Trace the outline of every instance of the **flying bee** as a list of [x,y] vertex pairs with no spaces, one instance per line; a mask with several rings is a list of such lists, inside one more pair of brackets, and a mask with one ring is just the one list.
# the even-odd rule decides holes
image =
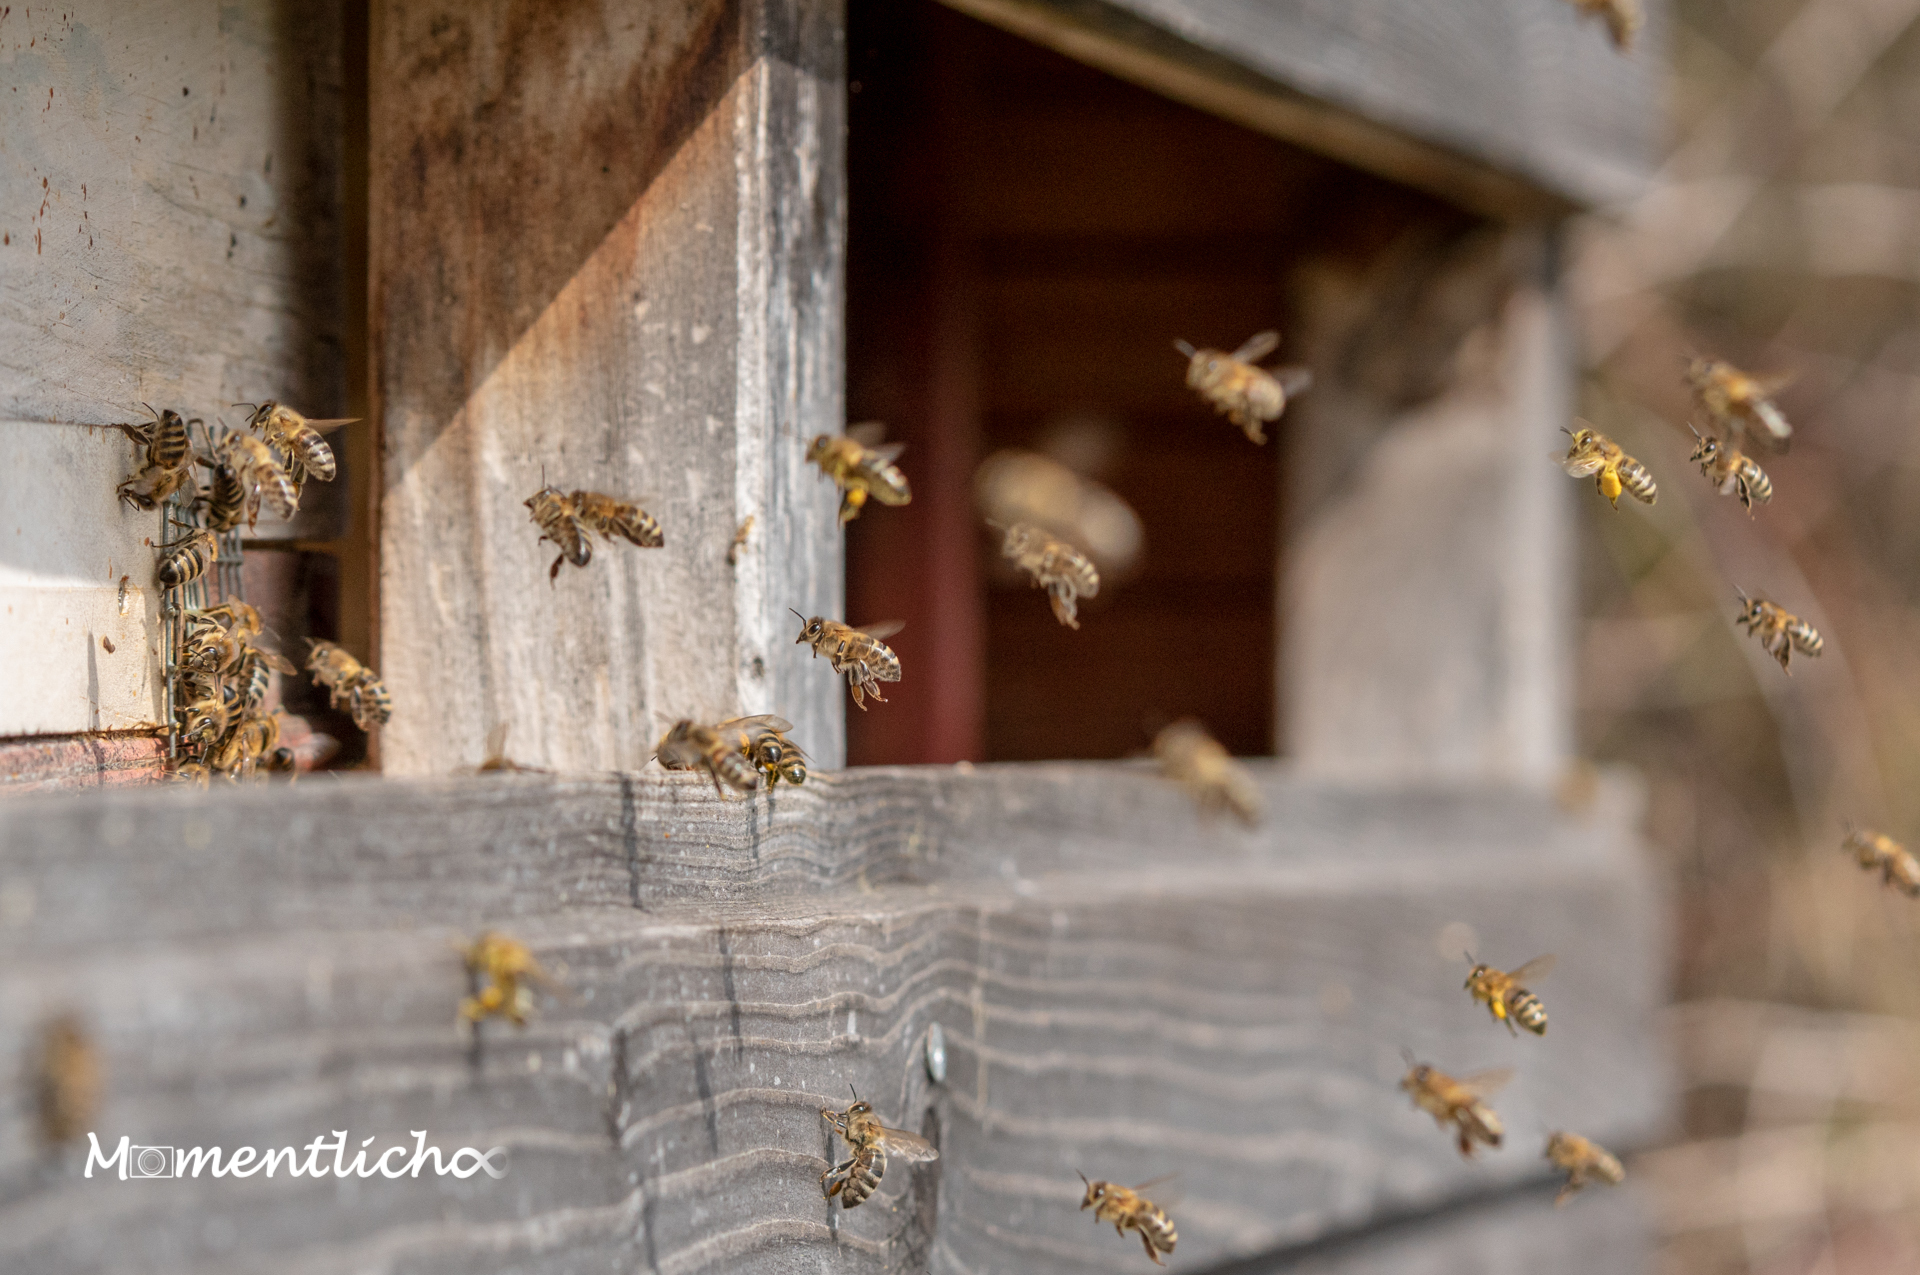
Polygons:
[[157,546],[162,553],[157,566],[157,580],[163,589],[178,588],[200,577],[218,558],[218,547],[216,535],[210,530],[192,530],[186,537]]
[[729,566],[737,566],[741,551],[746,547],[755,519],[755,515],[748,515],[738,526],[727,551],[726,560]]
[[608,539],[622,538],[636,546],[646,548],[664,547],[664,537],[658,522],[637,504],[600,493],[576,489],[568,498],[579,520]]
[[322,434],[354,421],[359,418],[313,420],[271,399],[258,404],[234,404],[253,408],[248,423],[268,445],[278,449],[286,459],[285,470],[297,496],[308,477],[324,482],[332,482],[338,473],[334,454]]
[[1138,1232],[1148,1257],[1158,1265],[1166,1265],[1160,1254],[1171,1255],[1177,1242],[1177,1229],[1164,1210],[1142,1196],[1140,1192],[1168,1179],[1163,1177],[1129,1189],[1110,1182],[1087,1180],[1085,1173],[1079,1173],[1087,1190],[1080,1209],[1093,1208],[1096,1221],[1112,1222],[1120,1236],[1130,1229]]
[[900,682],[901,670],[898,656],[880,640],[892,635],[905,626],[900,622],[888,622],[857,629],[843,623],[817,617],[805,618],[796,644],[810,644],[816,657],[826,654],[834,671],[848,676],[852,697],[857,707],[864,711],[864,695],[870,695],[878,702],[887,702],[880,693],[878,682]]
[[213,458],[217,466],[228,468],[247,493],[244,507],[249,528],[255,527],[262,502],[278,517],[284,520],[292,519],[298,508],[298,490],[272,449],[258,438],[238,431],[229,431],[216,446]]
[[570,562],[577,567],[585,567],[591,559],[592,548],[589,530],[570,497],[550,485],[544,487],[523,503],[532,511],[532,519],[542,530],[541,540],[554,542],[561,551],[549,571],[550,586],[554,581],[563,563]]
[[1525,985],[1548,975],[1556,963],[1556,957],[1547,953],[1508,973],[1483,963],[1475,963],[1464,986],[1476,1001],[1486,1003],[1494,1020],[1507,1024],[1510,1034],[1516,1035],[1515,1022],[1535,1034],[1544,1036],[1549,1021],[1541,1000]]
[[142,404],[154,418],[152,422],[138,424],[118,423],[114,426],[146,450],[144,462],[134,476],[121,484],[117,493],[121,500],[139,509],[151,511],[162,501],[193,482],[190,423],[170,408],[157,413],[148,405]]
[[[724,797],[722,782],[740,792],[750,792],[758,786],[759,776],[741,750],[741,734],[727,734],[717,727],[682,718],[659,740],[655,755],[663,767],[672,770],[704,769],[713,781],[717,793]],[[787,730],[792,726],[778,718],[740,720],[781,722]]]
[[1762,469],[1730,442],[1724,443],[1714,436],[1703,436],[1689,425],[1698,443],[1689,459],[1699,464],[1702,473],[1720,495],[1736,494],[1744,508],[1750,513],[1754,503],[1769,503],[1773,493],[1772,484]]
[[1854,855],[1862,869],[1880,872],[1886,885],[1911,897],[1920,897],[1920,860],[1899,843],[1887,835],[1869,830],[1849,830],[1843,844],[1843,850]]
[[1183,340],[1174,342],[1175,348],[1189,360],[1186,384],[1243,431],[1248,439],[1258,444],[1265,444],[1264,423],[1280,418],[1290,400],[1307,390],[1312,384],[1312,372],[1304,367],[1292,366],[1269,370],[1256,366],[1279,346],[1279,333],[1270,330],[1257,333],[1231,354],[1208,348],[1197,349]]
[[778,716],[762,715],[733,719],[716,724],[714,731],[737,742],[740,755],[763,775],[769,787],[775,786],[783,778],[795,785],[804,784],[807,774],[804,751],[785,737],[793,725]]
[[376,674],[335,643],[313,639],[305,667],[312,676],[314,684],[328,688],[331,706],[337,709],[345,705],[356,723],[363,731],[370,731],[373,725],[387,723],[391,714],[391,698]]
[[1186,787],[1204,812],[1209,814],[1228,808],[1248,827],[1259,823],[1263,806],[1260,790],[1250,774],[1194,719],[1183,719],[1160,730],[1152,745],[1164,776]]
[[1572,0],[1573,5],[1584,14],[1603,18],[1615,47],[1623,52],[1630,49],[1634,36],[1645,20],[1640,0]]
[[1078,549],[1031,524],[1016,523],[1004,528],[1002,555],[1030,574],[1034,585],[1046,588],[1054,615],[1061,624],[1077,630],[1077,598],[1097,596],[1100,578],[1093,564]]
[[1819,657],[1823,647],[1823,638],[1810,624],[1775,604],[1763,599],[1750,599],[1741,591],[1739,596],[1744,608],[1736,621],[1744,626],[1750,636],[1758,636],[1764,649],[1778,661],[1783,670],[1790,674],[1790,658],[1793,650],[1797,649],[1810,657]]
[[1625,1171],[1619,1160],[1603,1148],[1578,1134],[1562,1131],[1550,1133],[1544,1156],[1568,1174],[1567,1181],[1555,1197],[1556,1207],[1562,1206],[1578,1191],[1595,1180],[1614,1186],[1624,1181]]
[[477,1024],[486,1017],[503,1017],[518,1027],[524,1027],[534,1004],[534,985],[556,993],[562,990],[539,964],[524,944],[495,932],[487,932],[461,950],[471,977],[484,981],[476,990],[476,994],[463,998],[459,1006],[459,1015],[463,1020]]
[[907,1163],[928,1162],[938,1159],[938,1151],[921,1136],[882,1125],[873,1113],[871,1105],[859,1099],[855,1091],[855,1103],[844,1112],[822,1107],[821,1116],[847,1144],[851,1156],[821,1174],[823,1193],[829,1199],[839,1194],[844,1209],[852,1209],[872,1195],[886,1172],[890,1154]]
[[39,1063],[37,1077],[39,1130],[43,1144],[52,1147],[77,1139],[92,1125],[98,1109],[102,1075],[100,1059],[94,1043],[76,1014],[62,1014],[47,1023],[41,1034]]
[[805,458],[833,480],[843,495],[838,517],[842,526],[857,517],[869,497],[891,506],[904,506],[912,500],[908,480],[893,463],[904,450],[904,444],[879,445],[884,427],[875,421],[849,427],[845,435],[818,435],[813,439]]
[[1581,427],[1578,431],[1562,430],[1570,435],[1572,442],[1564,458],[1556,458],[1570,476],[1579,477],[1594,476],[1597,488],[1615,509],[1622,489],[1644,503],[1651,505],[1657,501],[1657,485],[1645,467],[1585,421],[1576,420]]
[[1503,1127],[1495,1112],[1483,1100],[1492,1096],[1507,1084],[1513,1073],[1511,1067],[1479,1072],[1457,1079],[1408,1056],[1409,1070],[1399,1086],[1412,1097],[1416,1106],[1434,1117],[1440,1128],[1454,1126],[1459,1152],[1463,1157],[1472,1158],[1476,1142],[1498,1149],[1502,1145]]
[[1792,376],[1761,378],[1750,376],[1722,361],[1697,356],[1688,361],[1684,376],[1700,403],[1717,424],[1733,432],[1744,431],[1783,449],[1793,433],[1791,425],[1772,400],[1772,396],[1791,382]]

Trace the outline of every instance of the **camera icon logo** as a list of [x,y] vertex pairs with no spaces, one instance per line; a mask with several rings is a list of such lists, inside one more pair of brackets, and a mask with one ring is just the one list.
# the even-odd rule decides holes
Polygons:
[[128,1148],[127,1168],[129,1177],[148,1178],[174,1178],[174,1148],[167,1146],[143,1146],[133,1145]]

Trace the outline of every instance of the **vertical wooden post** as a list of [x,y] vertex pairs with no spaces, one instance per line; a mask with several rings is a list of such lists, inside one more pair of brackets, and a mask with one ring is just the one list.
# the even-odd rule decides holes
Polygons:
[[[788,610],[839,615],[841,556],[832,494],[801,463],[807,436],[840,427],[844,72],[833,0],[680,3],[464,4],[376,0],[372,19],[371,366],[382,444],[380,663],[395,702],[382,759],[389,772],[422,773],[478,762],[488,728],[507,721],[515,758],[568,769],[639,768],[673,719],[771,711],[790,717],[819,766],[841,764],[843,690],[797,646]],[[522,504],[544,482],[640,499],[664,528],[665,549],[598,543],[590,566],[546,577],[553,556]],[[751,514],[755,526],[737,567],[726,562],[735,527]]]

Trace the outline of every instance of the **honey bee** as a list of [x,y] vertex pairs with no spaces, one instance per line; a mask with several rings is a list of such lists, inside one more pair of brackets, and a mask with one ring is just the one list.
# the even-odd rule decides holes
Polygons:
[[1920,860],[1899,843],[1887,835],[1869,830],[1849,830],[1843,844],[1843,850],[1854,855],[1862,868],[1869,871],[1878,870],[1887,886],[1912,897],[1920,897]]
[[1578,1191],[1595,1180],[1614,1186],[1624,1181],[1625,1171],[1619,1160],[1603,1148],[1578,1134],[1562,1131],[1550,1133],[1544,1154],[1556,1167],[1568,1172],[1567,1181],[1556,1195],[1555,1206],[1562,1206]]
[[550,585],[555,580],[562,564],[570,561],[577,567],[585,567],[591,559],[591,541],[588,530],[568,496],[550,485],[544,487],[523,503],[531,510],[532,519],[542,530],[541,540],[554,542],[561,551],[549,571]]
[[254,527],[263,501],[274,514],[283,520],[291,519],[298,510],[298,490],[275,454],[264,442],[250,435],[230,430],[215,448],[213,459],[217,467],[227,468],[246,492],[244,508],[249,528]]
[[285,470],[297,495],[308,477],[324,482],[332,482],[337,474],[336,459],[322,433],[353,422],[359,418],[313,420],[271,399],[258,404],[233,404],[253,408],[248,423],[266,443],[279,450],[286,459]]
[[377,675],[338,645],[327,641],[313,640],[306,664],[315,684],[329,689],[330,705],[338,710],[344,703],[357,725],[365,732],[374,725],[387,723],[391,714],[391,702],[389,694]]
[[1543,978],[1550,973],[1556,962],[1555,955],[1547,953],[1508,973],[1483,963],[1475,963],[1464,986],[1475,1000],[1486,1004],[1495,1020],[1506,1024],[1511,1034],[1516,1035],[1515,1022],[1535,1034],[1545,1036],[1548,1024],[1547,1015],[1541,1000],[1524,984]]
[[459,1006],[459,1015],[463,1020],[477,1024],[486,1017],[503,1017],[523,1029],[534,1004],[534,985],[557,993],[560,987],[542,968],[524,944],[496,932],[487,932],[461,951],[471,976],[485,980],[474,995],[463,998]]
[[80,1137],[93,1123],[98,1108],[102,1074],[98,1052],[77,1015],[63,1014],[48,1022],[42,1032],[37,1080],[39,1131],[44,1145],[55,1147]]
[[1575,477],[1595,476],[1597,490],[1616,508],[1622,489],[1644,503],[1651,505],[1657,501],[1657,485],[1645,467],[1585,421],[1576,421],[1581,427],[1577,432],[1563,429],[1572,439],[1567,455],[1558,459],[1567,473]]
[[1147,1256],[1158,1265],[1166,1265],[1160,1254],[1171,1255],[1177,1242],[1177,1230],[1165,1211],[1142,1196],[1140,1192],[1168,1179],[1164,1177],[1130,1188],[1104,1181],[1089,1181],[1084,1173],[1079,1173],[1087,1190],[1080,1209],[1093,1208],[1096,1221],[1112,1222],[1120,1236],[1130,1229],[1139,1232]]
[[217,532],[228,532],[238,526],[244,515],[247,498],[247,488],[233,468],[226,464],[207,457],[199,457],[197,462],[213,470],[210,490],[197,498],[198,507],[204,515],[209,528]]
[[1792,376],[1764,378],[1751,377],[1722,361],[1696,356],[1688,361],[1685,377],[1703,407],[1715,421],[1730,431],[1744,431],[1784,448],[1792,433],[1792,427],[1771,397],[1791,382]]
[[174,782],[195,784],[202,789],[209,788],[211,773],[205,764],[196,760],[182,760],[173,765],[167,772],[169,779]]
[[1502,1145],[1503,1127],[1496,1114],[1483,1100],[1496,1094],[1512,1077],[1512,1068],[1503,1068],[1480,1072],[1456,1079],[1408,1055],[1409,1070],[1399,1086],[1412,1097],[1416,1106],[1434,1117],[1440,1128],[1454,1126],[1459,1152],[1463,1157],[1472,1158],[1476,1142],[1498,1149]]
[[833,480],[843,495],[838,518],[842,526],[857,516],[870,496],[889,506],[904,506],[912,500],[908,480],[893,463],[904,450],[904,444],[878,445],[883,428],[876,421],[850,427],[844,435],[821,435],[814,437],[805,458]]
[[1602,17],[1607,25],[1611,38],[1617,49],[1624,52],[1630,49],[1634,35],[1645,22],[1640,0],[1572,0],[1573,5],[1585,15]]
[[638,547],[655,548],[664,546],[664,537],[658,522],[637,504],[599,493],[576,489],[568,498],[580,522],[608,539],[623,538]]
[[[740,748],[744,732],[729,734],[716,727],[681,719],[659,740],[655,755],[665,769],[676,770],[703,769],[710,775],[717,793],[724,797],[722,783],[742,792],[750,792],[758,786],[759,776]],[[784,729],[792,729],[782,718],[738,719],[743,722],[779,722]]]
[[209,770],[235,781],[251,777],[254,772],[279,746],[279,714],[249,713],[236,722],[205,759]]
[[1033,585],[1046,587],[1054,615],[1061,624],[1077,630],[1077,598],[1097,596],[1100,578],[1093,564],[1073,546],[1028,523],[1016,523],[1004,529],[1003,556],[1031,575]]
[[171,408],[157,413],[147,404],[142,404],[154,418],[153,422],[136,424],[118,423],[114,426],[145,449],[145,460],[134,476],[121,484],[117,490],[120,500],[134,507],[149,511],[181,489],[193,483],[190,423]]
[[803,618],[803,628],[795,643],[812,645],[815,657],[826,655],[834,672],[847,674],[855,706],[864,711],[864,695],[870,695],[878,702],[887,702],[879,690],[878,682],[899,682],[901,678],[900,662],[894,652],[880,640],[904,628],[901,622],[888,622],[856,629],[843,623],[818,617],[804,618],[795,610],[796,618]]
[[790,722],[775,716],[763,715],[720,722],[713,728],[718,734],[737,740],[740,754],[763,775],[770,788],[783,779],[796,786],[804,784],[807,774],[804,751],[785,737],[793,728]]
[[1769,503],[1773,493],[1772,484],[1762,469],[1730,442],[1724,443],[1714,436],[1703,436],[1688,426],[1698,442],[1689,459],[1699,464],[1702,473],[1720,495],[1736,494],[1744,508],[1750,513],[1754,503]]
[[738,526],[727,551],[726,560],[730,566],[737,566],[740,552],[746,547],[755,519],[754,515],[749,515]]
[[1166,777],[1188,788],[1204,813],[1229,809],[1249,827],[1259,823],[1263,806],[1260,790],[1250,774],[1196,720],[1186,718],[1162,729],[1156,736],[1152,748]]
[[848,1159],[822,1173],[821,1180],[824,1195],[829,1199],[839,1194],[844,1209],[850,1209],[870,1198],[885,1174],[890,1154],[907,1163],[929,1162],[938,1159],[938,1152],[926,1139],[908,1132],[883,1126],[873,1113],[871,1105],[859,1099],[856,1090],[854,1104],[842,1113],[823,1107],[820,1114],[845,1141],[851,1154]]
[[1247,438],[1257,444],[1265,444],[1264,423],[1280,418],[1289,401],[1312,386],[1311,370],[1293,365],[1268,371],[1255,365],[1278,348],[1280,334],[1270,330],[1257,333],[1231,354],[1208,348],[1197,349],[1183,340],[1174,342],[1175,348],[1189,360],[1186,384],[1244,431]]
[[1744,626],[1750,636],[1758,636],[1764,649],[1776,658],[1783,670],[1790,674],[1789,664],[1792,651],[1797,648],[1809,657],[1819,657],[1823,647],[1822,637],[1810,624],[1775,604],[1763,599],[1750,599],[1741,591],[1739,596],[1744,608],[1736,621]]
[[186,537],[157,546],[162,553],[157,566],[157,579],[163,589],[178,588],[200,577],[218,558],[217,540],[213,532],[206,530],[192,530]]

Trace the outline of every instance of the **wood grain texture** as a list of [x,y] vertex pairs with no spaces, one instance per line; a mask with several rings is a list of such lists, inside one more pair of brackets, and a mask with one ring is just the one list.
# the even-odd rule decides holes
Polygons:
[[1257,0],[942,0],[951,6],[1183,101],[1490,214],[1525,217],[1567,206],[1617,204],[1640,190],[1657,159],[1664,9],[1656,3],[1632,57],[1619,57],[1599,29],[1559,0],[1474,0],[1438,5],[1422,0],[1307,0],[1283,5]]
[[[1616,782],[1581,816],[1522,789],[1335,789],[1266,771],[1270,823],[1254,833],[1207,824],[1140,765],[1114,763],[848,772],[783,794],[722,803],[689,776],[345,782],[202,795],[167,791],[21,800],[0,808],[0,1053],[21,1060],[49,1015],[77,1010],[101,1040],[109,1077],[100,1133],[177,1146],[301,1145],[341,1127],[379,1152],[423,1127],[437,1144],[510,1147],[504,1181],[84,1181],[73,1156],[35,1159],[17,1066],[0,1067],[0,1265],[38,1271],[169,1270],[580,1271],[1096,1271],[1139,1255],[1078,1211],[1078,1169],[1128,1182],[1181,1170],[1179,1268],[1199,1269],[1538,1178],[1537,1123],[1569,1124],[1622,1144],[1646,1137],[1663,1115],[1670,1085],[1652,1027],[1665,941],[1630,831],[1638,801]],[[465,979],[450,942],[488,925],[522,936],[573,990],[521,1032],[489,1023],[475,1049],[453,1023]],[[1498,1104],[1514,1135],[1508,1150],[1467,1165],[1395,1089],[1403,1044],[1456,1069],[1518,1063],[1521,1077]],[[875,1200],[851,1212],[826,1209],[817,1181],[830,1151],[817,1107],[843,1103],[850,1082],[888,1118],[938,1141],[937,1165],[892,1168]],[[1556,948],[1549,1037],[1512,1040],[1459,990],[1465,963],[1436,944],[1458,922],[1472,926],[1482,955],[1512,962]],[[945,1031],[949,1070],[936,1085],[922,1063],[929,1024]]]
[[[418,4],[395,1],[374,6],[372,212],[374,384],[384,436],[379,667],[396,702],[381,756],[390,773],[427,773],[477,761],[488,728],[507,720],[518,759],[570,769],[641,766],[674,719],[777,711],[800,726],[795,738],[828,768],[843,757],[842,688],[794,642],[789,608],[839,615],[839,542],[832,490],[802,463],[808,435],[840,428],[843,84],[834,4]],[[589,567],[546,581],[552,553],[522,505],[543,481],[638,499],[662,523],[664,550],[601,543]],[[750,514],[755,528],[736,569],[725,562],[734,529]]]

